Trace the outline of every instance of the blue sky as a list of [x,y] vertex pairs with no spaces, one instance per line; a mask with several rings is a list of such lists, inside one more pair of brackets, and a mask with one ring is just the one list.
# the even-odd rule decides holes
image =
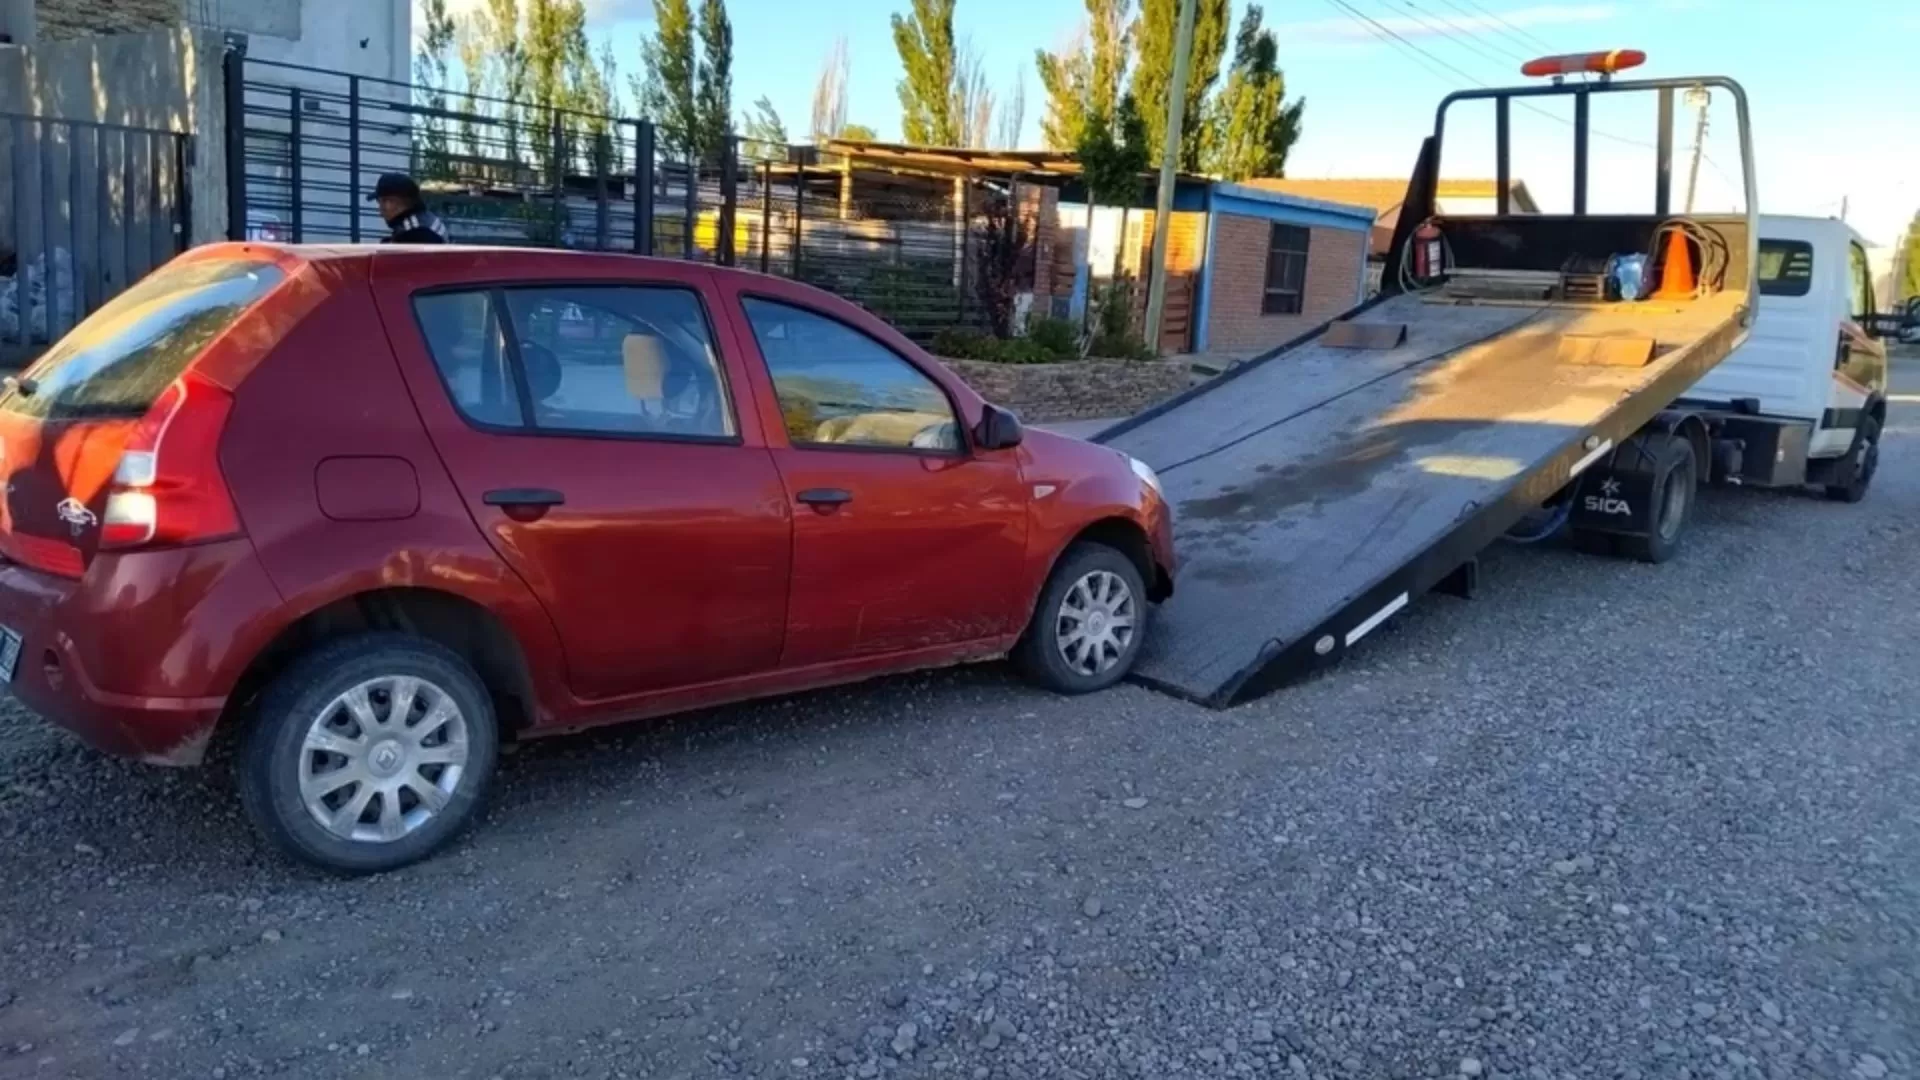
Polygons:
[[[1520,82],[1517,58],[1547,52],[1629,47],[1647,51],[1649,75],[1727,74],[1741,81],[1752,99],[1762,210],[1836,216],[1847,199],[1849,220],[1874,242],[1890,242],[1920,207],[1920,5],[1893,0],[1629,0],[1559,3],[1538,0],[1268,0],[1265,21],[1275,29],[1290,94],[1307,97],[1304,133],[1287,168],[1292,176],[1402,176],[1408,172],[1439,98],[1452,89]],[[735,31],[734,101],[739,111],[766,94],[796,135],[806,128],[814,79],[835,38],[846,37],[851,57],[850,118],[897,138],[899,69],[888,20],[907,0],[728,0]],[[1068,41],[1085,16],[1080,0],[958,0],[957,29],[978,51],[1002,101],[1018,77],[1026,81],[1025,145],[1036,145],[1044,98],[1033,70],[1033,52]],[[1594,143],[1595,200],[1633,188],[1652,165],[1652,114],[1621,103],[1595,115],[1595,127],[1618,137]],[[1566,197],[1568,127],[1559,122],[1524,113],[1516,122],[1516,172],[1549,204]],[[1709,104],[1710,132],[1700,185],[1702,210],[1732,201],[1739,157],[1731,102]],[[624,72],[638,69],[638,42],[651,30],[651,0],[587,0],[592,30],[611,39]],[[1448,173],[1491,175],[1491,149],[1483,160],[1447,162]],[[1235,23],[1247,0],[1234,0]],[[1384,28],[1404,40],[1382,41]],[[477,0],[452,0],[456,11]]]

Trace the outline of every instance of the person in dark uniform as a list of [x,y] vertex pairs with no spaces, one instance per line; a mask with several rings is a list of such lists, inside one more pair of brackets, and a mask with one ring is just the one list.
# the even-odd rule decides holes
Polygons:
[[376,202],[383,220],[389,225],[391,232],[382,242],[408,244],[447,244],[449,239],[445,224],[425,207],[418,184],[409,176],[399,173],[388,173],[380,176],[368,200]]

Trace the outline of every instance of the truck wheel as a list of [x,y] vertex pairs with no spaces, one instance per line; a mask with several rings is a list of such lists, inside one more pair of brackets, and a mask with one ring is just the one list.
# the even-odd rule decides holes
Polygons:
[[492,701],[479,677],[461,657],[436,643],[399,633],[369,633],[327,643],[295,661],[266,689],[238,764],[240,793],[246,811],[265,839],[291,858],[337,874],[367,874],[396,868],[422,859],[453,838],[472,817],[489,782],[497,758],[498,732]]
[[1109,687],[1126,675],[1138,654],[1146,624],[1146,594],[1140,571],[1126,554],[1104,544],[1082,543],[1069,548],[1055,567],[1036,604],[1028,628],[1011,655],[1017,667],[1030,681],[1062,694],[1081,694]]
[[1656,453],[1652,466],[1652,483],[1649,512],[1650,528],[1647,534],[1617,537],[1617,549],[1620,554],[1649,563],[1663,563],[1677,554],[1689,522],[1697,491],[1698,473],[1695,451],[1690,440],[1681,436],[1670,436]]
[[1864,499],[1877,469],[1879,455],[1880,421],[1870,415],[1863,419],[1858,442],[1845,467],[1846,483],[1826,486],[1826,495],[1832,500],[1856,504]]

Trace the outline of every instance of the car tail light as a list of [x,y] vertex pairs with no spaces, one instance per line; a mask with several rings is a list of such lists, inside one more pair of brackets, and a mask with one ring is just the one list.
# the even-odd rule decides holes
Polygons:
[[167,386],[138,424],[124,447],[113,477],[101,521],[100,548],[113,549],[189,543],[222,537],[239,532],[238,516],[217,463],[218,442],[233,403],[230,392],[190,372]]

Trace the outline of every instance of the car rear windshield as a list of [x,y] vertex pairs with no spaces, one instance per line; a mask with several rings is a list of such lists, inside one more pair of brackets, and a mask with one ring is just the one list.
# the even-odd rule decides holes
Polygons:
[[1805,296],[1809,292],[1813,275],[1813,246],[1808,242],[1762,238],[1759,242],[1760,290],[1762,295],[1794,297]]
[[253,304],[283,280],[285,274],[273,263],[253,260],[200,260],[161,268],[87,318],[57,344],[0,403],[1,410],[49,420],[143,415],[162,392],[214,338],[229,327]]

